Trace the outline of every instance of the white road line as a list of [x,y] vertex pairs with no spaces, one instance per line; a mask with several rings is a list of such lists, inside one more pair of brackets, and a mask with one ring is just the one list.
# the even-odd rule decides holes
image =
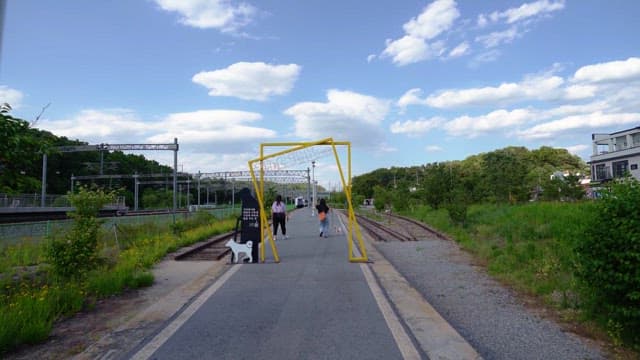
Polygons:
[[377,283],[367,264],[359,264],[362,271],[381,312],[404,359],[421,359],[421,356],[408,336],[395,313]]
[[[360,267],[363,274],[389,329],[404,359],[421,359],[420,354],[407,334],[405,330],[374,277],[368,264],[362,263]],[[353,246],[354,255],[360,257],[361,255],[357,246]],[[344,224],[340,216],[340,225],[344,231]]]
[[157,335],[131,358],[135,360],[146,360],[166,342],[202,305],[234,274],[239,270],[241,266],[234,265],[204,292],[179,315]]

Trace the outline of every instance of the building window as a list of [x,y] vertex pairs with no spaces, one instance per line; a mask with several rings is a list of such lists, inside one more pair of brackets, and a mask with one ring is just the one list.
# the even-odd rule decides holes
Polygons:
[[613,175],[615,178],[624,176],[628,169],[628,162],[629,161],[626,160],[622,161],[614,162],[612,163],[613,171]]
[[607,168],[605,165],[606,164],[600,164],[595,166],[595,176],[596,176],[595,180],[605,180],[610,178],[607,173],[608,173]]
[[630,169],[633,170],[637,170],[638,168],[638,164],[631,164]]
[[640,133],[636,133],[632,135],[633,145],[634,146],[640,146]]

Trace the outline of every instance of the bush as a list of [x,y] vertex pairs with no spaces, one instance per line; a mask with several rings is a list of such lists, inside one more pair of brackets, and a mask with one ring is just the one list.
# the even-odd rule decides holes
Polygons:
[[460,190],[455,190],[451,192],[451,199],[445,206],[446,210],[447,210],[452,221],[460,225],[465,225],[467,219],[468,205],[470,201],[467,194]]
[[85,187],[80,187],[77,194],[69,194],[70,202],[76,209],[68,215],[74,220],[73,228],[61,239],[52,239],[47,249],[47,257],[55,274],[64,278],[79,278],[84,276],[86,272],[96,267],[99,259],[97,248],[98,231],[100,226],[97,216],[100,209],[114,198],[113,192],[107,193],[102,190],[90,190]]
[[597,202],[596,211],[591,218],[583,240],[576,247],[578,266],[576,275],[584,286],[587,305],[594,315],[599,316],[608,327],[625,340],[638,343],[640,339],[640,233],[640,183],[632,178],[626,178],[613,184],[604,193],[602,199]]

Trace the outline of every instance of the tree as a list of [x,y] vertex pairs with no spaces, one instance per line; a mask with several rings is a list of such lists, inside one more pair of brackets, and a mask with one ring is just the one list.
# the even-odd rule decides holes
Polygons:
[[424,181],[422,185],[426,202],[435,209],[437,209],[448,200],[450,192],[452,188],[453,181],[451,164],[445,163],[435,163],[426,165]]
[[42,133],[29,128],[29,123],[23,120],[17,119],[5,114],[0,114],[0,134],[2,134],[2,139],[0,142],[0,192],[11,193],[16,193],[37,192],[40,188],[39,172],[42,154],[48,150],[51,137],[49,133]]
[[111,192],[106,192],[100,189],[91,190],[85,187],[81,187],[76,194],[68,193],[70,201],[75,210],[68,214],[73,220],[73,228],[61,239],[52,240],[47,249],[47,257],[55,274],[64,278],[83,278],[87,272],[95,268],[99,263],[98,244],[98,231],[101,223],[97,218],[98,212],[105,205],[114,200],[115,195]]
[[375,209],[379,211],[384,209],[390,206],[391,202],[391,195],[389,191],[382,186],[376,185],[373,189],[374,205]]
[[503,149],[494,151],[485,155],[485,176],[491,185],[495,200],[499,202],[508,202],[512,203],[520,201],[526,201],[529,197],[529,189],[524,180],[528,172],[527,164],[531,164],[527,160],[527,149],[522,147],[510,147]]

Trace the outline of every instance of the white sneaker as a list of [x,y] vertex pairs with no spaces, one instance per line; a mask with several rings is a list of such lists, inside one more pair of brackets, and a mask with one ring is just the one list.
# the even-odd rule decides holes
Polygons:
[[284,235],[284,239],[288,239],[289,237],[286,235]]

